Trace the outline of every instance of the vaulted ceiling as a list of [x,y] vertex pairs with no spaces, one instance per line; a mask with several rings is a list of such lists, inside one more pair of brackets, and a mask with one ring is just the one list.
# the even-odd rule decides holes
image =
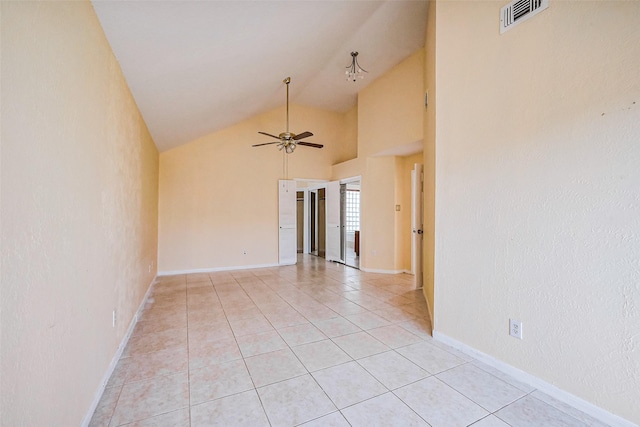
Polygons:
[[[357,92],[424,45],[427,8],[427,0],[349,1],[345,0],[301,1],[135,1],[93,0],[94,8],[140,110],[160,151],[167,150],[284,104],[285,100],[284,77],[291,76],[291,102],[338,112],[345,112],[356,104]],[[360,65],[369,72],[364,80],[346,81],[345,67],[350,64],[352,51],[358,51]]]

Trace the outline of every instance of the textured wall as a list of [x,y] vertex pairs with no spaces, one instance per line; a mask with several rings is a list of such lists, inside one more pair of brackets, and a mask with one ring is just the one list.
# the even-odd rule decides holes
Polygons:
[[436,121],[436,10],[438,6],[438,1],[429,1],[425,45],[424,84],[425,90],[428,94],[428,106],[424,107],[424,116],[423,129],[424,133],[423,144],[424,204],[423,265],[423,292],[430,307],[430,313],[433,326],[434,291],[435,205],[435,173]]
[[[157,193],[158,155],[89,2],[1,2],[2,59],[1,200],[2,271],[1,328],[1,426],[79,426],[144,294],[154,277],[157,248]],[[112,328],[112,310],[117,310],[117,326]]]
[[[435,324],[438,331],[523,370],[629,420],[640,422],[640,119],[640,2],[550,2],[550,7],[532,19],[499,36],[499,10],[503,2],[444,2],[437,2],[436,72],[438,96],[437,105]],[[524,341],[508,337],[508,318],[522,320]]]
[[396,226],[395,198],[396,158],[392,156],[366,158],[365,172],[362,176],[361,201],[361,238],[360,265],[363,270],[385,270],[389,272],[396,270]]
[[357,106],[344,113],[344,124],[343,129],[344,133],[340,147],[339,154],[335,160],[336,163],[342,163],[357,158],[357,146],[358,138],[357,134],[358,130],[358,111]]
[[422,140],[423,136],[423,96],[424,50],[420,49],[362,90],[358,93],[358,156],[364,157],[375,155],[400,146]]
[[[159,271],[173,271],[262,265],[278,263],[278,212],[277,181],[284,178],[283,154],[275,145],[256,147],[250,145],[274,140],[256,133],[260,131],[275,134],[282,132],[286,125],[286,111],[284,107],[255,117],[219,132],[205,136],[183,146],[161,153],[160,158],[159,251]],[[299,146],[288,158],[288,178],[330,179],[331,165],[337,161],[343,148],[344,138],[345,115],[291,104],[291,131],[299,133],[307,129],[315,134],[307,141],[325,144],[323,149]]]

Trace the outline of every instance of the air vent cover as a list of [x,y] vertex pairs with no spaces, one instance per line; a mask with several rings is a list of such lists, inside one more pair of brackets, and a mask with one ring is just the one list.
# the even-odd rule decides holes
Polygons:
[[501,8],[500,15],[500,34],[501,34],[515,26],[515,25],[525,21],[547,8],[549,0],[515,0]]

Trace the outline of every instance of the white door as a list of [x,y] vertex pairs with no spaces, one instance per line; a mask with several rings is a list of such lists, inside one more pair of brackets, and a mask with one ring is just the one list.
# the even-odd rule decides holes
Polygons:
[[296,223],[296,188],[295,181],[291,180],[279,180],[278,188],[279,202],[279,264],[284,265],[296,264],[297,258],[297,253],[296,248],[297,244]]
[[341,239],[340,234],[340,185],[339,181],[334,181],[326,184],[325,196],[326,218],[326,251],[325,258],[329,261],[341,261],[340,256],[341,252],[340,247]]
[[423,263],[423,177],[423,168],[421,164],[414,164],[414,168],[411,172],[412,208],[412,272],[415,276],[415,287],[419,289],[423,287],[423,273],[422,269]]

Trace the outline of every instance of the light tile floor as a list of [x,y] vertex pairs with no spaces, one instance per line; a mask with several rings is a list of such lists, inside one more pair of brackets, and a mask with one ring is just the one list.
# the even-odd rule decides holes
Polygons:
[[412,290],[412,276],[367,273],[302,254],[296,266],[159,277],[135,329],[94,414],[91,426],[369,426],[499,427],[558,426],[605,426],[600,422],[431,338],[426,306],[421,291]]

